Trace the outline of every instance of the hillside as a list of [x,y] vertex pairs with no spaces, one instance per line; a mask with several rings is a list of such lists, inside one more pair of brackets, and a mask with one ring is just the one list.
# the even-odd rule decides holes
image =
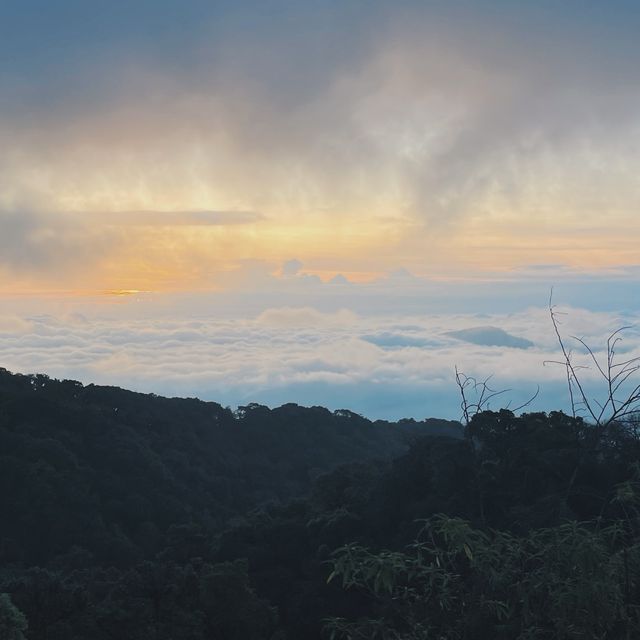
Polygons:
[[214,403],[158,397],[37,376],[18,376],[2,371],[0,385],[0,637],[20,640],[365,640],[485,639],[616,640],[640,635],[640,436],[635,418],[598,428],[558,412],[516,415],[506,410],[476,414],[463,432],[459,424],[439,421],[371,422],[350,412],[287,405],[273,410],[253,404],[233,412]]
[[373,422],[347,411],[330,412],[320,407],[306,408],[291,404],[271,410],[261,405],[244,406],[234,413],[215,403],[189,399],[172,399],[68,381],[56,381],[43,376],[14,375],[4,370],[0,371],[0,520],[0,562],[45,565],[76,546],[88,550],[100,564],[123,566],[151,556],[164,547],[171,527],[194,522],[205,531],[216,531],[231,518],[266,502],[277,502],[307,493],[313,477],[347,462],[391,458],[405,451],[417,433],[460,433],[459,424],[435,420],[399,423]]

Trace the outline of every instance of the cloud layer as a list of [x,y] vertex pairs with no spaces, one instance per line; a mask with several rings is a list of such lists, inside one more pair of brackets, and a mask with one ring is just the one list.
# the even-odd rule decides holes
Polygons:
[[[531,309],[521,313],[486,317],[482,320],[531,342],[533,346],[524,349],[463,343],[447,334],[451,331],[461,331],[478,325],[478,315],[386,316],[361,317],[348,310],[324,313],[312,308],[278,308],[265,311],[253,319],[220,320],[213,317],[145,319],[34,316],[28,317],[0,316],[1,366],[20,372],[45,372],[55,377],[122,386],[167,395],[196,396],[230,405],[260,402],[271,405],[289,402],[349,409],[377,418],[424,417],[428,416],[459,417],[459,404],[453,367],[483,379],[491,374],[494,387],[512,389],[503,398],[517,406],[541,385],[541,394],[531,409],[546,410],[568,407],[562,367],[543,364],[559,356],[546,309]],[[571,309],[561,330],[582,336],[599,354],[609,332],[618,327],[622,319],[610,314]],[[629,330],[620,350],[630,357],[640,354],[639,329]],[[598,388],[594,370],[584,370],[584,382],[596,394]]]
[[[242,260],[285,260],[297,246],[302,258],[322,270],[330,260],[341,271],[381,271],[401,261],[418,272],[514,267],[534,261],[603,267],[635,261],[640,191],[637,184],[640,78],[636,40],[640,14],[634,3],[563,2],[507,3],[494,0],[475,2],[305,2],[185,2],[136,0],[125,7],[94,7],[72,0],[61,0],[35,13],[28,3],[11,0],[3,5],[0,36],[0,210],[0,237],[11,238],[12,251],[0,252],[0,266],[20,267],[20,255],[28,266],[51,274],[57,263],[75,262],[77,273],[88,273],[109,288],[158,275],[158,287],[202,285]],[[69,250],[69,244],[92,247],[105,218],[126,220],[128,212],[155,212],[176,216],[171,224],[149,230],[121,230],[101,245],[101,252]],[[47,205],[48,213],[21,211],[17,221],[15,204],[32,194]],[[205,218],[193,212],[261,212],[265,219],[250,216]],[[200,224],[199,233],[183,228]],[[259,234],[249,223],[260,221]]]
[[536,382],[545,383],[539,407],[562,406],[562,371],[541,364],[556,353],[545,309],[550,287],[557,284],[558,299],[571,306],[575,332],[600,345],[609,331],[636,318],[640,310],[638,252],[640,232],[640,58],[637,45],[640,17],[637,2],[463,0],[459,2],[358,0],[247,0],[135,0],[126,3],[40,2],[6,0],[0,10],[0,340],[4,366],[165,393],[207,396],[225,403],[294,401],[349,407],[373,416],[456,415],[453,366],[526,394]]

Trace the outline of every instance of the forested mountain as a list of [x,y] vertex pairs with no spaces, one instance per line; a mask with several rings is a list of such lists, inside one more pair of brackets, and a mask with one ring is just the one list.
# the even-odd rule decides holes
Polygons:
[[[247,557],[251,579],[259,594],[275,604],[290,638],[340,638],[346,640],[504,639],[615,639],[640,637],[640,441],[635,423],[612,424],[600,432],[582,421],[559,413],[516,416],[506,411],[478,413],[467,427],[465,440],[425,436],[388,466],[348,465],[318,479],[309,499],[253,515],[221,535],[216,560]],[[281,541],[295,540],[294,548]]]
[[375,423],[350,412],[286,405],[273,410],[253,404],[234,412],[215,403],[189,399],[171,399],[67,381],[56,381],[43,376],[20,376],[1,371],[0,376],[0,513],[4,514],[0,535],[0,561],[44,565],[77,545],[91,552],[99,563],[121,567],[152,556],[164,546],[171,527],[194,523],[208,531],[216,531],[231,518],[261,504],[304,495],[314,477],[346,462],[390,458],[405,451],[410,440],[421,432],[460,434],[460,425],[444,421]]
[[[276,504],[308,493],[314,478],[344,463],[387,459],[406,451],[410,442],[423,433],[461,434],[460,424],[440,420],[388,422],[372,422],[347,410],[332,412],[320,407],[306,408],[291,404],[274,409],[254,404],[233,411],[218,404],[191,399],[171,399],[68,381],[57,381],[42,375],[24,376],[0,370],[0,557],[3,583],[29,615],[28,638],[109,637],[108,622],[100,622],[101,631],[78,631],[79,618],[97,620],[86,608],[105,597],[115,598],[114,588],[142,561],[151,572],[159,571],[158,557],[185,562],[196,556],[211,559],[213,540],[233,518],[268,504]],[[218,571],[242,582],[240,565],[217,567],[200,567],[202,580],[213,580]],[[40,589],[61,599],[42,606]],[[114,631],[116,638],[140,637],[127,622],[132,631]],[[31,605],[24,590],[35,589]],[[184,572],[184,564],[170,571]],[[100,585],[97,596],[90,591]]]
[[0,381],[0,594],[0,638],[39,640],[300,640],[339,639],[428,640],[620,639],[640,637],[640,440],[635,419],[598,428],[560,413],[515,415],[508,411],[479,413],[466,427],[441,421],[374,423],[349,412],[286,405],[275,410],[251,404],[234,413],[213,403],[162,398],[35,376],[16,376],[2,371]]

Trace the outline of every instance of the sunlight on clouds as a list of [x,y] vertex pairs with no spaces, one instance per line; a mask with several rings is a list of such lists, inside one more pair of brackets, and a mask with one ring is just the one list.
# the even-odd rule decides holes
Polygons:
[[315,16],[331,25],[321,40],[302,6],[299,33],[295,37],[259,14],[249,31],[235,28],[212,35],[219,22],[212,7],[210,21],[182,44],[184,50],[148,55],[123,45],[115,58],[89,58],[72,74],[52,73],[52,82],[42,82],[38,100],[8,87],[7,109],[0,118],[0,233],[0,250],[1,288],[203,290],[234,286],[228,275],[249,260],[278,264],[294,254],[304,260],[308,270],[327,279],[340,272],[363,281],[403,264],[423,276],[474,277],[483,272],[514,270],[533,262],[602,268],[636,263],[640,193],[637,177],[639,135],[637,68],[616,47],[596,57],[588,25],[574,25],[573,39],[549,31],[544,48],[507,15],[410,5],[392,15],[373,6],[364,20],[346,21],[332,4]]
[[[510,388],[509,397],[515,404],[528,397],[539,383],[543,391],[533,407],[538,410],[567,406],[563,367],[545,366],[543,362],[557,358],[557,347],[546,309],[532,309],[516,314],[494,314],[480,318],[470,314],[360,316],[345,310],[325,313],[313,308],[271,308],[254,318],[222,319],[210,316],[173,316],[137,319],[128,316],[124,307],[112,318],[74,314],[63,316],[41,315],[26,317],[0,315],[0,336],[3,342],[3,366],[22,372],[40,371],[58,377],[105,384],[115,384],[146,392],[199,397],[233,405],[256,401],[272,405],[292,401],[356,410],[369,416],[388,418],[438,416],[457,418],[459,401],[454,380],[454,364],[466,373],[483,378],[493,373],[496,388]],[[612,314],[570,309],[562,330],[583,336],[599,356],[607,335],[620,320]],[[527,348],[492,347],[486,327],[500,327],[510,338],[525,339],[533,344]],[[638,354],[637,329],[628,333],[621,347],[627,358]],[[451,330],[474,331],[476,344],[449,336]],[[597,373],[587,368],[581,378],[595,391]],[[485,333],[489,342],[481,344]]]

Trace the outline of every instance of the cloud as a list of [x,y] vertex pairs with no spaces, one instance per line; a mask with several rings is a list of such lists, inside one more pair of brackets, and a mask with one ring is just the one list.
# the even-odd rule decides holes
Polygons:
[[25,271],[53,272],[57,273],[76,268],[83,262],[85,267],[101,259],[116,243],[116,233],[100,233],[95,229],[86,226],[81,219],[33,207],[18,206],[4,211],[0,210],[0,265],[18,272]]
[[[627,135],[637,125],[638,67],[634,62],[636,11],[627,3],[616,12],[569,3],[503,6],[490,0],[453,7],[438,3],[402,3],[392,11],[381,1],[347,7],[342,3],[276,2],[272,12],[260,11],[254,1],[237,8],[228,3],[185,2],[179,11],[171,1],[149,14],[140,0],[125,12],[116,9],[89,15],[69,0],[61,2],[61,11],[34,16],[15,2],[10,2],[6,24],[16,23],[2,45],[9,68],[3,78],[5,99],[16,108],[5,110],[0,129],[7,155],[2,168],[13,184],[40,182],[57,199],[83,201],[95,208],[124,201],[154,209],[170,199],[177,209],[194,210],[209,206],[258,212],[297,220],[310,214],[325,221],[389,216],[421,223],[420,236],[437,233],[440,226],[472,219],[480,231],[495,220],[542,225],[581,218],[594,222],[631,219],[639,200],[635,184],[637,149]],[[605,37],[607,46],[594,46]]]
[[640,12],[626,1],[613,10],[570,2],[505,3],[494,0],[454,3],[360,3],[275,1],[268,12],[255,0],[244,3],[164,0],[151,12],[149,0],[135,0],[128,7],[90,10],[73,0],[63,0],[35,15],[18,0],[8,0],[0,43],[0,194],[14,200],[36,191],[44,203],[19,221],[6,217],[0,224],[24,251],[4,245],[4,263],[19,269],[39,265],[42,273],[71,265],[98,281],[97,288],[166,289],[224,286],[227,273],[252,260],[276,265],[296,254],[311,274],[343,274],[351,280],[371,279],[399,263],[418,276],[476,277],[478,273],[543,262],[602,269],[637,262],[639,192],[637,182],[640,85],[635,41]]
[[264,216],[258,212],[244,211],[129,211],[119,212],[104,212],[103,217],[104,223],[111,225],[156,226],[220,226],[253,224],[263,220]]
[[20,334],[29,332],[32,328],[32,323],[16,315],[0,315],[0,335],[5,334],[14,337]]
[[394,333],[385,331],[377,334],[367,335],[363,335],[362,339],[384,349],[393,349],[409,347],[425,348],[428,347],[438,347],[442,346],[442,342],[430,338],[403,333]]
[[314,309],[309,307],[299,308],[286,308],[269,309],[261,313],[255,321],[259,324],[281,327],[302,327],[315,328],[319,327],[352,325],[356,323],[358,319],[354,313],[345,309],[340,310],[334,313],[323,313]]
[[500,328],[491,326],[481,326],[447,332],[447,335],[459,340],[482,346],[515,348],[520,349],[525,349],[535,346],[532,341],[516,336],[510,334]]
[[298,275],[304,265],[300,260],[296,259],[292,259],[285,262],[282,267],[282,275],[285,277],[292,277]]
[[[630,289],[637,281],[638,275],[628,270],[602,273],[596,277],[589,271],[560,268],[539,269],[528,272],[523,276],[521,271],[479,273],[473,278],[418,277],[403,269],[394,269],[365,283],[351,282],[347,285],[337,286],[329,280],[325,282],[300,270],[295,276],[279,277],[277,267],[272,264],[254,261],[246,264],[241,270],[228,274],[231,281],[224,297],[220,299],[220,305],[260,312],[270,307],[312,307],[332,312],[346,307],[361,315],[426,314],[459,312],[473,314],[518,311],[534,306],[543,306],[548,303],[551,287],[555,290],[554,298],[568,305],[597,311],[626,310],[632,312],[640,309],[640,299],[632,295]],[[329,262],[326,267],[329,272],[336,271]],[[242,292],[237,290],[242,281]]]
[[[539,406],[552,407],[561,401],[562,372],[539,365],[556,351],[545,306],[551,288],[572,309],[563,328],[598,345],[611,329],[638,319],[637,264],[640,71],[636,41],[640,16],[637,3],[555,2],[507,3],[496,0],[403,3],[275,0],[266,11],[262,1],[134,0],[125,6],[58,0],[34,10],[22,0],[3,3],[0,49],[0,276],[18,291],[23,278],[67,289],[80,280],[95,290],[218,288],[215,294],[134,295],[86,300],[0,299],[3,353],[7,366],[173,394],[200,395],[228,402],[296,400],[349,407],[373,415],[452,415],[458,403],[450,375],[454,364],[480,376],[497,372],[508,386],[552,381]],[[505,334],[470,333],[482,324],[500,328]],[[513,337],[534,343],[528,349],[507,349]],[[637,334],[632,333],[624,346],[635,354]],[[84,323],[66,313],[82,308]]]
[[[253,401],[271,405],[287,402],[325,405],[333,409],[347,408],[372,417],[459,417],[459,400],[454,378],[454,367],[482,379],[493,374],[493,386],[512,390],[504,397],[516,406],[531,395],[539,383],[542,391],[532,410],[567,408],[565,371],[560,366],[544,366],[543,362],[557,358],[558,350],[545,309],[531,309],[517,314],[493,314],[485,320],[535,344],[525,350],[466,343],[446,335],[447,331],[468,328],[475,318],[467,314],[357,316],[351,312],[324,313],[314,309],[271,309],[256,317],[219,318],[213,305],[209,314],[172,308],[172,315],[160,316],[152,305],[145,315],[136,315],[145,302],[133,302],[108,309],[93,309],[88,314],[0,316],[3,349],[1,366],[19,372],[43,372],[58,378],[70,378],[174,396],[195,396],[235,406]],[[565,335],[581,335],[601,358],[607,334],[619,326],[619,316],[569,308],[562,329]],[[640,355],[640,333],[637,328],[625,333],[625,358]],[[593,368],[581,370],[589,394],[599,395],[599,380]],[[579,364],[588,364],[588,357],[572,342]],[[638,313],[625,319],[639,321]]]

